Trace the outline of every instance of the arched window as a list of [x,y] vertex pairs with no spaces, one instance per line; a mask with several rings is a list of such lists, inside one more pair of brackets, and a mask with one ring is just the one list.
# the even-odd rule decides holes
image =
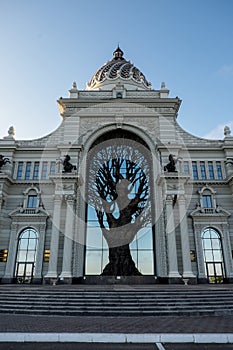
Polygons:
[[202,242],[204,258],[206,276],[210,283],[222,283],[225,276],[223,255],[221,237],[219,233],[215,229],[208,227],[203,231],[202,236]]
[[36,260],[36,253],[38,241],[38,235],[36,231],[32,228],[27,228],[19,234],[18,245],[17,254],[16,258],[15,275],[17,283],[31,283],[32,279],[33,279]]
[[103,135],[93,144],[88,156],[88,177],[87,181],[88,195],[86,241],[86,254],[85,275],[121,276],[150,275],[155,274],[154,261],[154,252],[153,231],[151,215],[151,202],[150,198],[151,188],[151,154],[147,146],[142,139],[131,133],[123,130],[114,130]]
[[24,193],[24,199],[22,207],[22,210],[26,212],[27,213],[34,213],[37,208],[38,210],[40,203],[40,191],[34,186],[30,186]]

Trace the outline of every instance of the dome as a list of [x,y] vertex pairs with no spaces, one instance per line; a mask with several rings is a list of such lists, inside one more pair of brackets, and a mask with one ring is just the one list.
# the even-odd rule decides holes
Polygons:
[[123,56],[123,52],[119,47],[113,52],[114,58],[106,63],[100,68],[97,71],[93,76],[90,81],[87,85],[86,90],[112,90],[118,82],[124,84],[125,88],[129,90],[133,90],[137,89],[144,90],[151,90],[151,85],[146,79],[143,73],[129,61],[125,60]]

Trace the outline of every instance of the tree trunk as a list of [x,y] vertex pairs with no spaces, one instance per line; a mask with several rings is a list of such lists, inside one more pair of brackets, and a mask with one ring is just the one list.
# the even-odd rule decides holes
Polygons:
[[136,267],[134,262],[131,256],[129,245],[130,244],[128,244],[118,247],[109,248],[109,262],[105,267],[102,273],[102,276],[140,276],[141,274]]

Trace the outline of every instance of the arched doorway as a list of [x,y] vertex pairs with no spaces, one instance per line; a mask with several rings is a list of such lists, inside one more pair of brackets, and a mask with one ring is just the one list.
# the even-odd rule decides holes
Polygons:
[[151,168],[152,162],[150,150],[142,139],[129,131],[118,129],[104,134],[96,140],[89,151],[87,163],[87,198],[86,233],[85,275],[126,276],[155,275],[153,222],[152,217],[152,172]]
[[36,231],[32,228],[27,228],[23,230],[19,236],[15,268],[15,277],[17,283],[31,283],[33,278],[34,274],[36,259],[36,255],[38,240],[38,235]]
[[201,237],[202,239],[202,244],[204,257],[205,267],[206,276],[210,284],[211,283],[223,283],[225,275],[224,261],[223,254],[221,236],[214,228],[208,227],[203,232]]

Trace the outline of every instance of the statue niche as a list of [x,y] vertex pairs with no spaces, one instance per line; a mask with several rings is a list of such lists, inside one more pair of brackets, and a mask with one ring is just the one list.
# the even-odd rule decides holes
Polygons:
[[169,157],[169,162],[168,164],[164,166],[164,171],[169,172],[177,172],[176,167],[177,159],[174,158],[174,155],[170,154]]
[[73,171],[71,170],[76,170],[77,168],[77,167],[70,163],[70,159],[71,159],[69,155],[66,155],[64,158],[63,162],[62,160],[63,168],[63,173],[69,173]]

